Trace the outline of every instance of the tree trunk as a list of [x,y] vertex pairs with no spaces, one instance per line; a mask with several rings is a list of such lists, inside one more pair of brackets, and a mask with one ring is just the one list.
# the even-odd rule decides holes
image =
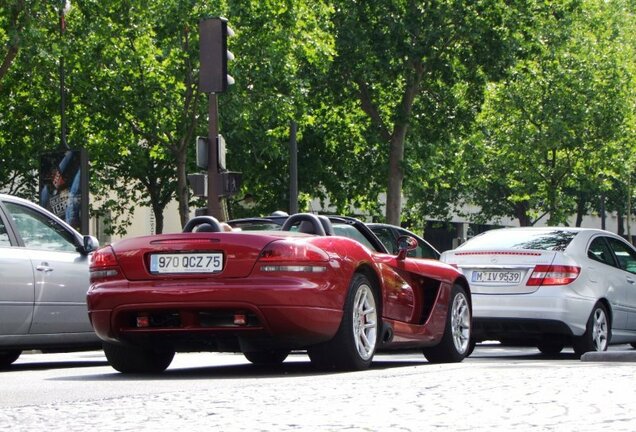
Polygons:
[[514,208],[515,216],[519,221],[520,226],[531,226],[532,222],[528,214],[528,206],[527,202],[522,202],[520,203],[516,203]]
[[404,157],[405,141],[414,102],[419,91],[424,70],[422,63],[417,62],[413,64],[413,74],[407,78],[407,85],[400,104],[398,110],[390,140],[389,169],[388,177],[386,217],[387,223],[399,226],[401,219],[402,189],[404,174],[402,167]]
[[586,200],[583,194],[578,194],[577,205],[577,210],[575,226],[580,227],[582,223],[583,219],[584,215],[585,217]]
[[388,224],[400,225],[402,196],[402,188],[404,177],[402,166],[404,155],[405,140],[414,101],[420,89],[424,68],[422,62],[415,62],[408,65],[413,69],[407,71],[407,84],[394,117],[393,129],[391,134],[382,118],[380,112],[374,102],[370,89],[365,81],[357,81],[362,108],[380,132],[380,136],[389,143],[389,162],[386,203],[386,220]]
[[402,187],[404,176],[402,165],[404,157],[404,143],[407,127],[406,125],[401,125],[391,139],[390,145],[389,164],[387,192],[386,213],[386,217],[387,223],[399,226],[401,217]]
[[155,234],[161,234],[163,233],[164,225],[164,220],[163,209],[158,206],[153,205],[153,211],[155,219]]

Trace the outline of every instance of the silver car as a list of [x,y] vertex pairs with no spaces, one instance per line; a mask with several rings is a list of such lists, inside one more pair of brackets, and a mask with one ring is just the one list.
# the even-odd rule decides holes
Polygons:
[[88,254],[98,246],[97,240],[90,236],[82,236],[66,223],[41,207],[26,200],[0,193],[0,368],[8,366],[15,361],[23,350],[32,349],[47,351],[68,351],[101,347],[100,341],[93,331],[87,315],[86,296],[89,284]]
[[464,273],[470,283],[473,302],[473,343],[488,340],[498,340],[505,344],[535,346],[542,352],[549,355],[557,354],[566,346],[572,346],[578,355],[591,351],[605,351],[610,343],[630,343],[636,347],[636,250],[619,236],[603,230],[578,228],[549,227],[545,228],[510,228],[488,231],[473,238],[456,249],[442,253],[441,260],[456,266]]

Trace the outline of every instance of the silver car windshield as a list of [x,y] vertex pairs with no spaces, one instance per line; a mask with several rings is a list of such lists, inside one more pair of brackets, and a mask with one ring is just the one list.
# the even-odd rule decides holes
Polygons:
[[544,230],[502,229],[498,230],[488,231],[473,238],[459,247],[458,249],[523,249],[539,250],[561,251],[566,248],[577,233],[573,231],[558,229]]

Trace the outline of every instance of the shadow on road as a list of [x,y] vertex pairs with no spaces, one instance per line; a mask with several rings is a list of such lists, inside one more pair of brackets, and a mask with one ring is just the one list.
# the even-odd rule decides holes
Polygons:
[[[218,364],[224,360],[213,357],[216,353],[210,353],[210,366],[201,366],[200,362],[196,365],[188,366],[176,358],[172,366],[161,374],[122,374],[111,368],[106,360],[97,359],[62,361],[32,361],[14,364],[5,369],[0,369],[0,373],[57,369],[65,369],[99,367],[107,367],[99,373],[84,374],[74,377],[60,377],[59,380],[97,381],[120,380],[177,380],[218,379],[288,377],[333,375],[347,372],[317,370],[311,364],[305,353],[291,353],[287,361],[280,365],[274,366],[255,365],[248,362],[237,364],[236,358],[228,357],[228,364]],[[506,361],[541,361],[545,360],[570,361],[579,361],[579,357],[569,348],[559,354],[550,356],[541,353],[536,348],[508,347],[497,345],[480,344],[469,358],[463,362]],[[428,363],[420,351],[394,353],[378,352],[369,370],[380,370],[402,368],[417,366],[435,366]]]
[[40,362],[35,362],[19,363],[13,364],[4,368],[0,368],[0,373],[6,373],[22,371],[35,371],[40,370],[63,369],[86,368],[90,367],[109,366],[108,361],[44,361]]
[[[352,372],[326,371],[316,370],[307,358],[306,362],[297,358],[276,366],[255,365],[250,363],[240,364],[201,366],[186,367],[180,366],[172,366],[162,373],[154,374],[122,374],[110,368],[106,373],[92,374],[85,374],[75,377],[60,377],[59,380],[98,381],[110,381],[115,380],[128,381],[151,380],[188,380],[211,379],[260,378],[282,378],[287,377],[292,378],[302,376],[321,376]],[[423,357],[419,361],[410,359],[398,360],[375,359],[369,370],[379,370],[430,365]],[[99,366],[105,365],[100,362]]]

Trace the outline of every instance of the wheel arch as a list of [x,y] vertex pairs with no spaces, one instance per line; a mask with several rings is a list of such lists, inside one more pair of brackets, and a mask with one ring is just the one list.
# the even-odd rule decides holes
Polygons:
[[361,274],[367,277],[371,283],[377,299],[380,318],[381,318],[382,314],[383,301],[382,297],[381,286],[380,278],[376,272],[370,265],[366,264],[362,264],[355,270],[354,274]]
[[471,313],[471,317],[472,315],[472,294],[469,283],[468,282],[465,277],[461,276],[454,281],[454,284],[457,284],[461,286],[465,291],[467,296],[467,300],[469,304]]
[[612,329],[613,321],[614,321],[613,312],[611,305],[608,299],[604,297],[603,297],[599,299],[598,299],[596,303],[600,303],[601,304],[606,308],[608,315],[609,322],[609,326],[610,330]]

